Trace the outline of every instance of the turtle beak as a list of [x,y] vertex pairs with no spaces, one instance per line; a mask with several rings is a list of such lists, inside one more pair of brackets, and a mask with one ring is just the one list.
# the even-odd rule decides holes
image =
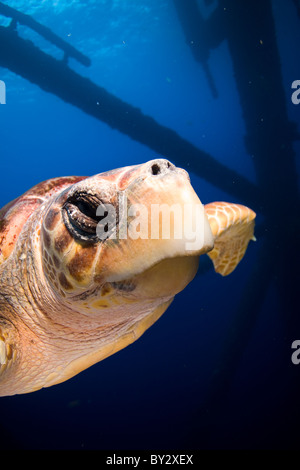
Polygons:
[[[119,230],[125,227],[127,231],[124,237],[119,236],[117,243],[111,243],[107,240],[103,249],[98,273],[105,271],[106,281],[119,281],[136,275],[145,271],[164,260],[183,257],[195,257],[212,250],[214,241],[204,207],[192,187],[187,172],[175,166],[167,160],[157,159],[138,166],[125,168],[122,173],[118,175],[117,185],[126,207],[125,216],[121,214],[119,218]],[[194,272],[195,263],[192,263]]]

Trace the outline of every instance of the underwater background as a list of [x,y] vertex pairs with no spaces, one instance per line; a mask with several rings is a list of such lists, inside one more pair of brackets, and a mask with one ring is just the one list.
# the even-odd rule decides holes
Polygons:
[[[0,78],[6,85],[6,104],[0,105],[0,208],[40,181],[56,176],[91,175],[115,168],[144,162],[159,157],[167,158],[188,171],[194,188],[203,203],[221,200],[249,205],[257,214],[257,242],[251,242],[245,257],[235,271],[225,279],[214,272],[205,256],[201,258],[199,272],[190,285],[178,295],[164,315],[136,342],[64,383],[26,395],[0,398],[0,449],[161,449],[300,448],[300,365],[292,362],[292,342],[300,339],[298,293],[299,209],[297,192],[300,148],[299,138],[300,106],[292,102],[292,83],[300,78],[299,56],[300,30],[299,1],[281,0],[254,2],[234,0],[85,0],[4,1],[2,3],[30,16],[89,58],[89,68],[70,57],[66,66],[134,108],[137,116],[153,118],[166,137],[158,144],[150,122],[148,139],[129,121],[120,131],[117,104],[109,124],[61,97],[69,92],[66,85],[59,94],[51,92],[54,78],[41,71],[35,73],[30,62],[17,66],[22,55],[12,55],[2,40],[0,47]],[[21,23],[17,28],[18,36],[59,61],[64,57],[61,50]],[[248,46],[246,18],[255,46],[243,51]],[[12,19],[0,14],[0,28],[8,27]],[[182,145],[172,159],[172,149],[176,147],[177,135]],[[245,88],[245,71],[248,66],[252,72]],[[34,82],[34,76],[43,77],[43,87]],[[262,28],[266,11],[268,30]],[[201,153],[189,152],[189,144]],[[189,14],[196,6],[198,15]]]

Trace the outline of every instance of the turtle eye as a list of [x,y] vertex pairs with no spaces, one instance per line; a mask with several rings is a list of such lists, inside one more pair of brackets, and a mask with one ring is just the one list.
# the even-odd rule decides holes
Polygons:
[[101,205],[101,201],[97,198],[89,194],[82,193],[71,196],[71,198],[67,200],[63,207],[63,220],[68,230],[75,239],[88,242],[94,242],[98,241],[96,232],[97,224],[106,216],[105,211],[103,216],[97,216],[96,214],[98,206]]

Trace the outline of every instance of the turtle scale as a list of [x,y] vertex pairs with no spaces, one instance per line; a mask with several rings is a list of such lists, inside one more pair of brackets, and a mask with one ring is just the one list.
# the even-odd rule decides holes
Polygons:
[[85,178],[85,177],[72,176],[70,177],[61,177],[49,179],[39,183],[27,191],[22,195],[5,205],[0,211],[0,265],[9,257],[12,252],[24,225],[33,212],[44,202],[54,194]]

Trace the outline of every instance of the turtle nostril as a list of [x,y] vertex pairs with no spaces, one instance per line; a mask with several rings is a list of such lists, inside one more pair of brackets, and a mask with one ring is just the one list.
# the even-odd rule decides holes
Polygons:
[[151,166],[151,170],[153,175],[157,175],[160,174],[161,170],[160,166],[156,163]]
[[151,175],[155,176],[160,175],[158,176],[163,176],[172,171],[176,169],[177,168],[173,165],[167,160],[163,159],[158,159],[151,161],[149,167],[147,164],[147,170]]

